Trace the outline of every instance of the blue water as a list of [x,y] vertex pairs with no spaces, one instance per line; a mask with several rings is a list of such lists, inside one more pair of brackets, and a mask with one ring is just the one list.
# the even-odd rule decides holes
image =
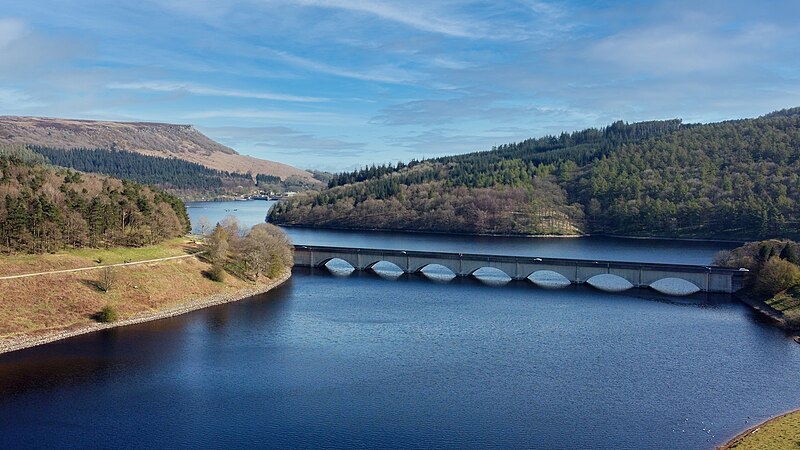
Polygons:
[[467,448],[711,448],[754,422],[797,406],[800,401],[800,347],[773,327],[755,320],[749,309],[724,297],[684,299],[679,301],[600,293],[585,287],[550,292],[518,281],[502,287],[490,287],[473,280],[457,279],[445,284],[405,275],[393,281],[362,273],[340,278],[321,270],[299,270],[286,286],[265,295],[171,319],[83,336],[54,344],[0,356],[0,435],[5,448],[115,447],[122,444],[146,448],[189,447],[313,448],[326,447]]
[[[325,447],[396,448],[561,448],[710,449],[757,422],[800,405],[800,346],[727,295],[671,299],[641,289],[613,295],[582,286],[550,291],[525,282],[486,283],[471,279],[428,278],[424,275],[333,274],[325,269],[296,269],[290,282],[267,294],[165,320],[86,335],[0,356],[0,448],[231,448],[321,448]],[[628,240],[619,255],[649,255],[654,245],[672,258],[703,259],[711,247]],[[366,233],[321,233],[316,238],[305,229],[294,239],[342,240],[380,247],[395,238],[403,245],[430,241],[435,236],[413,237]],[[585,243],[582,252],[595,259],[614,245]],[[447,237],[437,245],[458,245],[469,238]],[[503,239],[482,249],[489,252],[513,242]],[[583,240],[555,240],[568,246]]]
[[[565,258],[641,262],[696,264],[711,264],[714,254],[721,250],[735,248],[739,244],[720,242],[696,242],[688,241],[627,239],[602,237],[562,238],[490,237],[421,233],[369,232],[357,232],[295,228],[287,228],[286,231],[296,245],[308,245],[368,247],[404,250],[419,250],[530,256],[549,258]],[[233,201],[229,202],[196,202],[187,204],[190,217],[195,224],[204,216],[212,225],[230,215],[235,215],[241,224],[248,227],[265,221],[267,212],[274,202],[258,201]]]

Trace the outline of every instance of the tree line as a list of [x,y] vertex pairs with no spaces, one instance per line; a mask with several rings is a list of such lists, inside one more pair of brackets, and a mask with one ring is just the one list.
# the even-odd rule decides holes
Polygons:
[[185,206],[180,199],[161,190],[136,183],[97,175],[82,174],[68,169],[55,168],[42,164],[41,155],[23,146],[0,146],[0,252],[49,252],[64,248],[123,246],[137,246],[153,244],[184,234],[191,229]]
[[[300,196],[273,209],[269,219],[278,224],[354,228],[538,234],[544,232],[567,233],[594,233],[740,239],[800,236],[800,107],[756,118],[709,124],[683,124],[681,120],[653,121],[628,124],[620,121],[605,127],[528,140],[496,147],[487,151],[391,165],[372,166],[333,176],[326,191]],[[471,220],[477,216],[488,220]]]
[[147,155],[118,149],[95,149],[81,148],[61,149],[32,145],[30,149],[48,159],[52,164],[84,172],[97,173],[130,180],[145,184],[150,184],[174,191],[187,191],[220,192],[228,188],[238,186],[255,187],[253,177],[248,174],[225,172],[208,168],[202,165],[178,159]]

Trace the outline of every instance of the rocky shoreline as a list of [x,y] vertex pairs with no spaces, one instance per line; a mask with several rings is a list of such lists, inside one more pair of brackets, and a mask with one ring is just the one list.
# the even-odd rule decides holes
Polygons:
[[794,341],[800,344],[800,331],[793,329],[788,326],[782,313],[772,307],[762,300],[758,300],[747,294],[737,293],[733,296],[743,303],[751,307],[752,310],[771,321],[780,328],[791,334]]
[[110,323],[94,323],[76,328],[55,330],[29,335],[16,336],[0,341],[0,354],[37,346],[72,337],[111,328],[126,326],[177,316],[193,311],[240,300],[267,292],[287,281],[291,276],[291,271],[287,270],[283,275],[265,284],[258,284],[238,291],[234,293],[218,294],[205,298],[191,301],[166,309]]

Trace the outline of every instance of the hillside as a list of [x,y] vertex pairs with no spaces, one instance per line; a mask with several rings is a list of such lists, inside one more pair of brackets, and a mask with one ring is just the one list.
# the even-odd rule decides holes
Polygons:
[[298,197],[274,209],[269,220],[286,225],[364,229],[391,229],[475,233],[534,234],[568,234],[597,233],[671,237],[714,238],[753,240],[774,237],[797,237],[800,232],[800,107],[756,118],[708,124],[684,124],[679,120],[632,123],[617,122],[601,129],[591,129],[508,144],[487,151],[392,166],[373,167],[334,176],[327,190]]
[[44,253],[66,248],[151,245],[182,235],[191,229],[184,203],[176,197],[162,191],[135,183],[98,175],[84,174],[65,169],[58,169],[42,164],[42,157],[23,146],[0,145],[0,253]]
[[220,171],[270,175],[286,179],[293,176],[314,183],[311,173],[284,164],[239,154],[232,149],[212,140],[189,125],[137,122],[121,122],[6,116],[0,116],[0,144],[26,144],[58,149],[82,148],[87,149],[125,150],[146,155],[180,159]]

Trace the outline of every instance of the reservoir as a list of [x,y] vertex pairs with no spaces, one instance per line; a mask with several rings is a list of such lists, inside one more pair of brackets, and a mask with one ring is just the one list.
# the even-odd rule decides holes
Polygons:
[[[257,447],[261,448],[378,447],[423,448],[663,448],[710,449],[757,422],[800,405],[800,346],[729,296],[664,297],[642,289],[616,295],[576,286],[560,290],[541,289],[523,281],[504,284],[459,278],[448,282],[420,275],[331,272],[325,269],[296,269],[290,282],[267,294],[165,320],[101,332],[0,356],[0,448],[113,447],[127,441],[138,447]],[[485,238],[382,233],[330,232],[290,229],[296,243],[326,245],[425,246],[448,250],[461,245],[523,252],[603,259],[634,257],[667,262],[709,263],[714,252],[730,245],[649,240]],[[223,209],[260,208],[267,202],[234,202],[216,205]]]

